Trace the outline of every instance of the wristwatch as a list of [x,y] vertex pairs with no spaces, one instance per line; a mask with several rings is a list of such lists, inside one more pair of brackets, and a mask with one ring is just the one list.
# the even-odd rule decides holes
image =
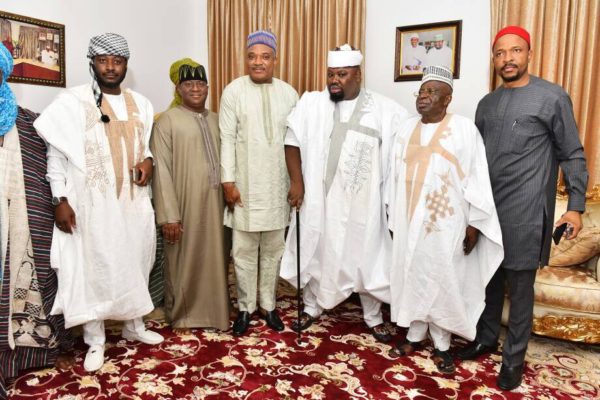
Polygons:
[[52,204],[53,206],[57,206],[62,202],[67,201],[67,197],[53,197],[52,200]]

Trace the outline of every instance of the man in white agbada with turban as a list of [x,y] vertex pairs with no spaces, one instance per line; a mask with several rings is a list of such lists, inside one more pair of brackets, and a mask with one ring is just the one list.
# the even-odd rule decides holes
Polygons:
[[[382,192],[388,169],[388,153],[398,126],[407,115],[407,111],[393,101],[369,90],[361,89],[361,52],[345,45],[328,53],[327,89],[320,92],[308,92],[304,94],[287,120],[286,159],[290,176],[290,190],[288,198],[292,206],[300,208],[301,238],[301,284],[303,288],[304,309],[299,326],[297,322],[291,327],[296,330],[306,329],[319,317],[324,309],[331,309],[347,298],[354,292],[359,293],[365,321],[377,339],[384,342],[392,339],[383,322],[380,303],[389,301],[389,267],[391,260],[391,238],[387,228]],[[281,267],[281,276],[296,285],[296,242],[295,225],[298,221],[292,220]]]
[[477,322],[485,304],[485,288],[503,259],[502,236],[492,193],[483,141],[479,132],[472,121],[464,117],[445,112],[452,98],[452,73],[447,67],[431,66],[425,68],[416,103],[419,115],[408,119],[401,127],[392,150],[391,173],[387,194],[389,198],[389,226],[394,235],[391,274],[391,319],[399,325],[409,328],[406,340],[397,344],[392,353],[402,356],[408,355],[420,348],[429,331],[434,347],[433,360],[441,373],[453,373],[455,368],[449,351],[451,333],[474,340]]
[[99,370],[104,362],[104,319],[125,320],[122,337],[155,345],[163,341],[162,335],[145,329],[142,317],[154,309],[148,290],[148,281],[155,254],[155,225],[148,184],[152,175],[153,165],[149,144],[153,115],[152,105],[145,97],[129,89],[120,89],[126,74],[129,51],[126,40],[120,35],[107,33],[91,38],[88,53],[92,83],[63,90],[33,124],[39,134],[49,145],[47,178],[50,183],[55,209],[55,225],[51,251],[51,266],[57,270],[59,286],[52,314],[64,314],[66,328],[83,324],[84,341],[89,347],[84,364],[86,371]]

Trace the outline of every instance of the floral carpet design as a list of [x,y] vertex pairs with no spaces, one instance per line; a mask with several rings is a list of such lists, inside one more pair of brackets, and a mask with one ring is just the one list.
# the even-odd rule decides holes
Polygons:
[[[94,373],[87,373],[83,367],[86,347],[79,338],[76,353],[76,364],[70,372],[51,369],[32,371],[21,376],[12,383],[9,394],[11,399],[233,399],[245,400],[266,399],[299,399],[303,400],[350,399],[392,400],[399,399],[530,399],[543,400],[600,398],[600,348],[535,337],[530,342],[524,381],[521,387],[512,392],[504,392],[496,388],[495,383],[501,360],[500,351],[481,360],[458,363],[455,375],[439,374],[430,357],[432,349],[430,345],[408,357],[394,358],[389,355],[390,346],[375,341],[362,321],[362,313],[358,302],[349,300],[326,314],[303,334],[301,345],[297,344],[297,334],[288,328],[282,332],[275,332],[268,328],[264,320],[255,314],[247,336],[238,338],[229,333],[198,329],[187,335],[177,335],[160,319],[152,319],[147,322],[150,327],[159,331],[166,339],[161,345],[153,346],[127,341],[121,337],[118,327],[109,331],[104,368]],[[287,327],[296,316],[294,298],[289,288],[282,287],[278,308]],[[395,340],[403,339],[407,330],[398,329]],[[465,343],[455,338],[452,351]]]

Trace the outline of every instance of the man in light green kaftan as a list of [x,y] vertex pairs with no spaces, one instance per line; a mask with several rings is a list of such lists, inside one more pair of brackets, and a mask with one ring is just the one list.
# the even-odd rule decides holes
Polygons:
[[228,208],[225,212],[225,224],[233,229],[233,254],[236,276],[239,312],[233,327],[233,333],[238,336],[244,334],[248,328],[251,316],[257,307],[257,286],[260,293],[259,305],[266,313],[265,318],[268,325],[278,331],[285,329],[276,311],[276,290],[280,262],[284,247],[284,232],[289,220],[289,209],[287,198],[289,184],[284,152],[285,120],[298,98],[297,92],[288,84],[273,77],[273,72],[276,61],[276,38],[271,32],[257,31],[248,36],[246,60],[249,74],[236,79],[226,87],[221,98],[219,125],[221,132],[221,179],[225,198]]

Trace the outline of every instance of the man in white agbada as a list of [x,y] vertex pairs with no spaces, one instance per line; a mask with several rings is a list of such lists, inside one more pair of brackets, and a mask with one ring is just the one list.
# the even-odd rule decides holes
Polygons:
[[426,52],[425,48],[421,45],[419,45],[419,35],[415,32],[409,36],[410,46],[405,46],[402,56],[403,73],[421,73],[426,57]]
[[41,62],[48,65],[56,65],[56,54],[49,45],[46,45],[45,49],[41,51]]
[[268,326],[277,331],[285,329],[276,309],[276,292],[281,256],[283,252],[285,228],[289,220],[289,206],[287,202],[288,182],[284,153],[285,119],[299,98],[295,89],[287,83],[273,77],[276,61],[276,38],[270,31],[255,31],[248,36],[246,59],[248,74],[232,81],[223,91],[219,115],[219,125],[221,133],[221,178],[225,200],[229,209],[225,211],[225,224],[233,229],[232,251],[235,269],[239,312],[232,329],[235,336],[243,335],[249,327],[251,316],[257,308],[257,285],[260,290],[260,306],[265,312],[265,319]]
[[426,58],[423,67],[428,66],[444,66],[450,68],[453,62],[453,56],[452,49],[446,45],[444,39],[443,34],[436,34],[433,39],[434,45],[429,50],[426,55]]
[[126,40],[117,34],[108,33],[91,38],[88,52],[93,83],[68,89],[60,93],[35,122],[34,127],[49,145],[47,178],[50,182],[55,208],[55,226],[51,251],[51,265],[57,270],[59,286],[52,314],[64,313],[66,328],[83,324],[84,341],[89,347],[84,364],[86,371],[98,370],[103,365],[105,340],[104,319],[125,320],[122,335],[127,339],[153,344],[162,343],[163,337],[157,333],[146,330],[141,317],[154,309],[148,290],[148,277],[153,264],[155,251],[155,227],[148,183],[152,174],[152,156],[148,147],[152,124],[153,110],[149,100],[137,93],[119,86],[126,75],[129,52]]
[[[288,198],[293,207],[301,207],[301,284],[303,288],[304,309],[299,326],[296,320],[292,328],[299,331],[308,328],[324,309],[331,309],[355,292],[359,293],[365,321],[379,341],[388,341],[392,339],[382,320],[381,302],[389,302],[389,270],[391,251],[391,237],[387,229],[382,193],[383,183],[387,175],[390,146],[399,123],[407,116],[407,112],[395,102],[369,90],[360,89],[362,53],[346,45],[328,54],[327,90],[305,93],[288,118],[288,132],[286,138],[286,158],[291,184]],[[281,268],[281,276],[296,286],[296,250],[295,219],[291,224]]]
[[398,132],[392,152],[391,173],[387,194],[389,198],[389,226],[393,233],[393,263],[391,267],[391,319],[401,326],[409,327],[406,340],[397,344],[393,354],[406,356],[418,349],[429,331],[435,348],[433,360],[441,373],[454,372],[453,358],[448,352],[452,332],[470,340],[475,337],[477,321],[484,307],[485,287],[503,260],[502,237],[492,193],[483,141],[474,123],[467,118],[445,112],[452,98],[452,73],[448,68],[437,66],[425,67],[421,86],[417,95],[416,106],[420,115],[408,119]]

